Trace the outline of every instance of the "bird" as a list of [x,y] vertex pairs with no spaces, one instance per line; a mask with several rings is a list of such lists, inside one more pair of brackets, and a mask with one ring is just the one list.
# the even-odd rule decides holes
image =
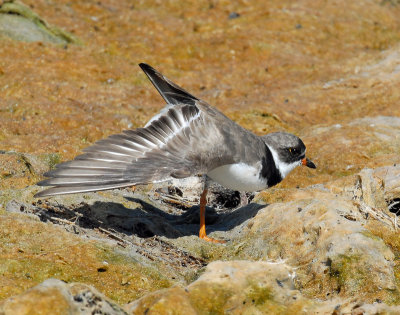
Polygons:
[[300,138],[293,134],[281,131],[259,136],[239,125],[213,106],[191,94],[146,63],[139,63],[141,68],[166,102],[166,106],[142,128],[127,130],[96,142],[83,150],[83,154],[76,156],[73,160],[61,163],[43,175],[48,178],[37,183],[38,186],[52,186],[35,194],[36,198],[58,195],[99,191],[160,182],[203,174],[204,180],[203,190],[200,196],[200,222],[199,237],[207,242],[222,243],[226,241],[212,238],[207,235],[205,223],[205,210],[209,178],[227,188],[237,191],[260,191],[271,187],[279,183],[296,167],[302,165],[315,169],[316,165],[306,157],[306,146]]

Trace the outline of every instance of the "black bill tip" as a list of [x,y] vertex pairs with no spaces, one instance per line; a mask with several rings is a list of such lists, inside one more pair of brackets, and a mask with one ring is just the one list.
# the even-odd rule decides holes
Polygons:
[[309,159],[308,158],[304,158],[303,160],[302,158],[302,165],[309,167],[309,168],[316,169],[316,165]]

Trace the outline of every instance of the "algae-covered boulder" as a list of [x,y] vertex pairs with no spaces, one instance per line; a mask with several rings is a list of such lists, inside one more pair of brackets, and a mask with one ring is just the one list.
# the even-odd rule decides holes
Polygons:
[[34,42],[38,41],[43,42],[48,42],[58,44],[79,43],[79,40],[74,35],[55,26],[50,25],[27,6],[20,2],[11,0],[11,1],[0,2],[0,35],[6,36],[16,40],[30,42]]
[[341,200],[337,198],[329,200],[327,195],[322,198],[292,202],[287,204],[274,204],[260,211],[257,216],[250,220],[245,230],[242,248],[246,255],[256,259],[285,259],[291,266],[299,266],[300,272],[299,284],[303,289],[315,295],[327,297],[336,293],[350,297],[354,294],[371,294],[370,298],[377,296],[391,298],[391,294],[399,295],[393,270],[394,264],[394,255],[388,246],[379,238],[375,237],[358,222],[356,218],[360,219],[359,211],[352,203]]
[[383,304],[369,304],[350,299],[346,300],[332,299],[326,301],[308,298],[299,291],[295,289],[296,269],[289,266],[283,262],[266,262],[236,261],[224,262],[220,261],[209,264],[204,274],[197,280],[185,288],[175,287],[154,292],[125,306],[129,314],[239,314],[351,314],[375,314],[382,313],[395,314],[400,311],[400,307],[390,306]]
[[[208,265],[204,274],[197,280],[185,288],[170,288],[150,294],[132,303],[126,307],[130,314],[143,314],[147,312],[151,314],[165,314],[172,309],[179,310],[178,314],[222,314],[229,312],[236,314],[253,314],[269,312],[274,313],[285,311],[290,312],[305,308],[309,304],[294,287],[293,280],[295,276],[295,271],[283,263],[254,262],[248,261],[232,261],[230,262],[214,262]],[[172,307],[180,305],[178,309]]]

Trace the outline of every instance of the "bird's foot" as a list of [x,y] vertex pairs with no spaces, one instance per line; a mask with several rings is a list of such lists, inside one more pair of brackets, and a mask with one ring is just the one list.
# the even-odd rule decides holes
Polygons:
[[208,242],[216,243],[220,244],[224,244],[227,242],[224,240],[218,240],[210,237],[206,235],[202,236],[199,235],[199,239],[200,238]]
[[227,242],[224,240],[219,240],[212,238],[208,236],[207,235],[205,229],[205,225],[202,225],[199,232],[199,238],[204,240],[208,242],[223,244]]

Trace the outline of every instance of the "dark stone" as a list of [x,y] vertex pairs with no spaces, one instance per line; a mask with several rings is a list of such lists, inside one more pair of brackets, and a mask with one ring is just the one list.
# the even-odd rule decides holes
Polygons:
[[228,17],[228,19],[235,19],[240,17],[240,14],[236,12],[231,12]]

